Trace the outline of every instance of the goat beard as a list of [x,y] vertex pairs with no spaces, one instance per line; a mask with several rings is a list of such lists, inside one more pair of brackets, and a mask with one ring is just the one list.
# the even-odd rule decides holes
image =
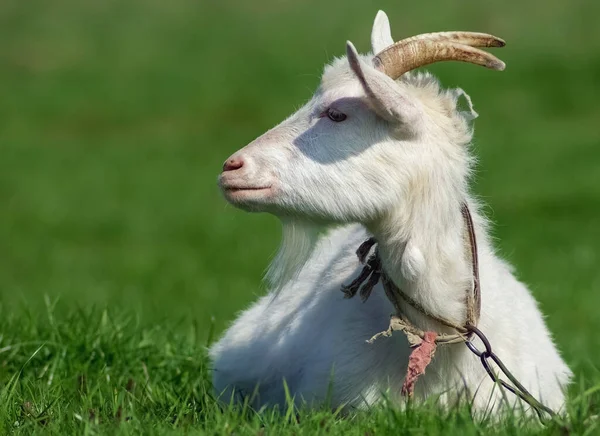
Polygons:
[[282,239],[281,244],[277,253],[269,266],[265,275],[265,279],[275,297],[283,287],[291,281],[296,280],[310,258],[313,252],[322,230],[320,227],[315,224],[296,220],[282,220]]

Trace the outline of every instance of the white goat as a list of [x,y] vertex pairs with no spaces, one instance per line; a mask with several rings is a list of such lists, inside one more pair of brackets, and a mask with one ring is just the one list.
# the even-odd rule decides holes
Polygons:
[[[418,66],[441,60],[461,60],[503,70],[504,63],[473,46],[499,46],[502,41],[484,34],[440,33],[411,38],[378,56],[359,56],[349,42],[346,56],[325,67],[319,88],[310,101],[290,117],[230,157],[218,181],[229,203],[249,211],[267,211],[281,218],[283,225],[283,243],[268,272],[272,291],[242,313],[210,351],[214,367],[213,384],[223,401],[252,397],[252,406],[285,404],[284,380],[293,396],[314,405],[327,400],[331,406],[366,407],[387,396],[398,402],[411,348],[401,332],[368,345],[365,340],[387,328],[393,308],[379,284],[364,304],[358,299],[345,299],[340,286],[351,281],[362,270],[354,251],[368,236],[375,235],[384,270],[396,285],[430,312],[462,325],[466,315],[464,291],[472,286],[471,263],[463,245],[464,225],[460,204],[467,203],[473,216],[478,244],[482,304],[479,328],[487,335],[497,355],[534,396],[553,409],[560,410],[571,372],[558,353],[534,299],[526,287],[514,277],[511,267],[496,256],[486,231],[486,223],[467,187],[473,160],[469,150],[472,133],[469,121],[476,116],[469,97],[460,89],[443,90],[429,73],[402,74]],[[514,407],[517,397],[502,392],[488,377],[478,358],[462,344],[439,346],[432,363],[416,386],[415,399],[438,396],[442,404],[452,404],[460,397],[470,399],[476,411],[499,410],[506,397]],[[372,52],[379,53],[393,44],[387,15],[379,11],[372,32]],[[444,327],[409,306],[402,313],[423,330],[448,331]],[[462,113],[456,106],[463,95],[470,110]],[[468,35],[482,37],[481,41],[468,40]]]

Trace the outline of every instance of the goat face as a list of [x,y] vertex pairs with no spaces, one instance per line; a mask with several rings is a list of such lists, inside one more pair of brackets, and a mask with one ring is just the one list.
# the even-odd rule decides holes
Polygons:
[[[352,43],[347,44],[347,57],[336,60],[325,68],[319,88],[309,102],[287,119],[234,154],[225,163],[218,182],[227,200],[235,206],[251,211],[266,211],[282,217],[294,217],[327,222],[369,222],[378,218],[388,210],[407,201],[410,194],[428,189],[427,182],[433,173],[447,172],[450,177],[462,178],[468,169],[468,157],[462,145],[469,142],[471,135],[466,116],[456,110],[456,101],[462,91],[441,91],[436,80],[428,74],[406,75],[396,81],[374,67],[373,57],[357,55]],[[392,44],[387,17],[379,13],[372,34],[373,51]]]
[[335,86],[322,85],[310,101],[293,115],[230,157],[225,164],[219,181],[226,198],[233,204],[248,210],[269,211],[278,215],[299,215],[338,221],[363,219],[384,203],[392,202],[399,189],[391,186],[391,180],[398,179],[389,172],[398,172],[391,163],[399,160],[390,154],[395,147],[387,147],[390,138],[389,127],[369,109],[358,80],[349,78]]

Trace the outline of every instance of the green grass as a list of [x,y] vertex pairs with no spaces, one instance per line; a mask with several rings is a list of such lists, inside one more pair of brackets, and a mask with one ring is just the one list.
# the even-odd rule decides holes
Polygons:
[[535,420],[507,418],[501,428],[487,419],[474,423],[467,407],[439,411],[432,402],[401,411],[389,404],[345,416],[325,409],[315,411],[294,408],[291,398],[286,409],[266,409],[258,413],[245,406],[219,405],[210,389],[209,366],[203,347],[209,342],[211,333],[201,331],[195,323],[161,323],[146,327],[132,314],[116,315],[109,310],[79,309],[60,319],[55,318],[55,303],[46,298],[46,313],[33,313],[25,307],[16,315],[1,311],[3,333],[0,351],[0,374],[3,384],[0,388],[0,434],[167,434],[184,432],[218,434],[347,434],[352,435],[389,434],[414,434],[445,435],[451,432],[464,435],[519,433],[559,434],[567,428],[574,434],[591,434],[597,424],[588,417],[596,411],[597,388],[577,387],[569,403],[567,416],[541,428]]
[[[473,189],[488,203],[499,251],[515,265],[520,278],[530,284],[561,350],[577,377],[571,392],[569,424],[574,434],[597,431],[586,416],[599,413],[600,355],[600,267],[600,107],[600,32],[597,27],[600,5],[585,1],[506,1],[502,5],[476,1],[402,4],[389,0],[375,6],[359,1],[332,2],[267,0],[259,2],[178,0],[76,1],[8,0],[0,3],[0,433],[161,433],[312,434],[316,433],[381,434],[521,433],[532,430],[508,418],[503,426],[472,423],[463,409],[443,414],[431,406],[400,412],[389,406],[343,418],[327,412],[300,411],[300,421],[285,418],[288,411],[257,413],[217,407],[210,389],[205,344],[224,329],[237,313],[264,291],[259,279],[278,243],[278,221],[270,216],[246,214],[224,204],[215,185],[222,160],[289,114],[312,94],[324,63],[343,53],[347,38],[366,52],[371,22],[378,7],[388,11],[396,38],[426,31],[457,29],[489,31],[506,39],[509,45],[497,53],[509,66],[502,74],[454,63],[432,67],[446,86],[462,86],[473,98],[477,111],[475,150],[481,161]],[[558,424],[543,432],[558,434]]]

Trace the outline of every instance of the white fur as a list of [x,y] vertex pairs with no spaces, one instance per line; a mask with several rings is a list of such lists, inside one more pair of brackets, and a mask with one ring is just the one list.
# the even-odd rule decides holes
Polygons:
[[[310,101],[295,114],[236,153],[232,158],[243,159],[244,167],[221,174],[220,183],[230,203],[251,211],[266,211],[281,217],[285,229],[284,248],[269,272],[275,289],[241,314],[209,352],[213,362],[213,386],[224,401],[251,397],[254,406],[283,404],[285,400],[284,379],[294,397],[315,405],[329,399],[331,406],[364,407],[379,402],[386,393],[398,403],[410,349],[401,332],[367,345],[365,340],[386,328],[393,309],[379,284],[367,302],[343,298],[340,286],[351,281],[361,269],[354,252],[369,234],[377,237],[384,267],[396,284],[430,311],[461,324],[465,318],[464,292],[472,280],[468,255],[463,244],[464,224],[459,207],[466,200],[473,214],[479,248],[482,301],[480,328],[488,337],[496,353],[531,392],[554,410],[562,407],[571,372],[560,357],[533,297],[525,286],[515,278],[510,267],[495,254],[487,234],[486,223],[467,187],[473,160],[468,149],[473,132],[468,122],[476,116],[470,98],[461,90],[442,90],[431,74],[406,74],[395,82],[372,68],[370,56],[357,56],[349,44],[347,58],[338,59],[325,68],[320,87]],[[438,396],[443,404],[452,404],[461,397],[472,401],[475,411],[499,410],[505,395],[490,381],[478,359],[461,344],[439,347],[431,366],[417,383],[416,398]],[[391,41],[388,18],[380,11],[371,34],[374,50]],[[444,328],[407,306],[404,314],[422,328],[440,331]],[[322,114],[332,107],[348,116],[344,122],[334,122]],[[459,97],[465,96],[469,109],[463,113],[457,107]],[[261,191],[232,191],[230,187],[267,187]],[[515,397],[506,393],[506,399],[514,406]]]

